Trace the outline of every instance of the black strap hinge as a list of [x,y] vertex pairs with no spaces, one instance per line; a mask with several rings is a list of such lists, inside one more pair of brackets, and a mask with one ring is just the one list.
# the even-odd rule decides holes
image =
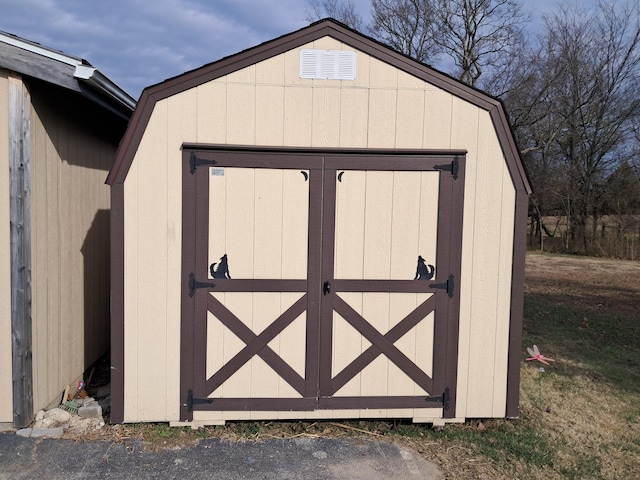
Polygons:
[[191,152],[190,157],[189,163],[190,167],[190,173],[193,174],[195,173],[198,166],[203,166],[205,165],[210,166],[215,166],[218,162],[214,160],[207,160],[198,158],[194,152]]
[[429,288],[438,289],[443,289],[447,291],[449,297],[453,299],[455,286],[454,279],[454,275],[450,274],[446,282],[442,283],[433,283],[429,285]]
[[193,412],[193,405],[209,404],[213,403],[213,399],[209,398],[198,398],[194,396],[192,389],[189,389],[187,393],[187,401],[186,406],[189,412]]
[[455,181],[456,180],[458,179],[459,167],[459,162],[458,157],[454,157],[454,158],[450,164],[438,165],[434,166],[435,171],[436,170],[443,171],[450,171]]
[[450,406],[451,397],[450,395],[450,391],[449,387],[446,387],[442,395],[438,396],[431,396],[426,398],[426,402],[434,402],[442,404],[444,410],[448,410]]
[[197,281],[193,272],[189,273],[189,280],[188,284],[189,288],[189,296],[192,297],[197,289],[202,288],[211,288],[215,287],[215,284],[211,282],[201,282]]

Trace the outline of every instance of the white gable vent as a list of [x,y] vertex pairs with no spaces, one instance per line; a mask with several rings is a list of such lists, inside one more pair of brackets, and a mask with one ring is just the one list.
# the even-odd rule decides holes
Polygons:
[[355,80],[356,74],[356,51],[303,49],[300,52],[300,78],[319,79]]

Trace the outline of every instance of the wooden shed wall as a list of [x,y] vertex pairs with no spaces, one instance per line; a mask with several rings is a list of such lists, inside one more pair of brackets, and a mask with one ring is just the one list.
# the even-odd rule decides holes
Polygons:
[[[306,147],[464,149],[468,150],[465,192],[457,414],[458,418],[504,416],[505,411],[515,200],[515,190],[489,113],[438,88],[358,51],[356,81],[308,80],[299,78],[299,49],[293,50],[157,102],[124,184],[125,346],[124,421],[173,421],[179,418],[181,203],[181,146],[183,142]],[[339,41],[326,37],[300,48],[353,50]],[[359,411],[339,411],[337,417],[360,416]],[[310,412],[307,417],[333,416],[333,412]],[[214,420],[213,413],[201,413],[193,419]],[[407,416],[429,419],[428,409]],[[230,414],[228,418],[251,418],[253,414]],[[265,418],[265,412],[258,412],[254,418]],[[387,411],[378,411],[378,416],[387,416]]]
[[0,68],[0,423],[13,423],[12,374],[11,313],[10,253],[9,170],[9,157],[8,114],[9,110],[8,99],[9,84],[8,73]]
[[87,105],[62,90],[36,82],[30,84],[32,99],[31,125],[32,179],[32,245],[33,353],[34,411],[43,408],[60,395],[64,386],[76,380],[88,366],[108,350],[109,342],[109,189],[103,182],[115,156],[116,143],[106,138],[107,130],[100,134],[99,116]]

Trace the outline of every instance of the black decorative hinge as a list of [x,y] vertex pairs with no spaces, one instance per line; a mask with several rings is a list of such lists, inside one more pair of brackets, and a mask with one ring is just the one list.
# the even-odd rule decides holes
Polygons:
[[211,288],[215,287],[215,284],[211,282],[201,282],[197,281],[193,272],[189,273],[189,296],[192,297],[197,289],[202,288]]
[[186,406],[189,412],[193,412],[193,405],[209,404],[213,403],[213,399],[209,398],[200,398],[194,397],[192,389],[189,389],[187,393],[187,401]]
[[447,291],[449,297],[452,298],[454,294],[454,286],[455,288],[454,278],[453,274],[450,274],[446,282],[442,283],[434,283],[429,285],[429,288],[438,289],[443,289]]
[[459,168],[459,164],[458,157],[454,157],[454,158],[450,164],[440,165],[433,166],[435,170],[446,171],[450,171],[455,181],[456,180],[458,179]]
[[442,395],[438,396],[431,396],[426,398],[427,403],[428,402],[434,402],[441,403],[443,407],[444,410],[448,410],[450,406],[450,391],[449,387],[446,387]]
[[190,173],[193,174],[195,173],[198,166],[203,166],[205,165],[210,166],[215,166],[218,162],[214,160],[206,160],[198,158],[194,152],[191,152],[190,157],[189,163],[190,167]]

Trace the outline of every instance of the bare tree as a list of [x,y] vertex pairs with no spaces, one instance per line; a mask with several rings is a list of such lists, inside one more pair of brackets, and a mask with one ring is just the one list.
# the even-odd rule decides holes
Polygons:
[[400,52],[424,63],[435,63],[440,53],[440,48],[436,37],[439,33],[436,18],[435,4],[433,0],[372,0],[372,22],[369,27],[370,34]]
[[517,49],[522,43],[522,28],[529,20],[516,0],[434,0],[437,14],[439,34],[435,39],[444,53],[452,59],[458,71],[457,76],[465,83],[474,86],[486,69],[490,68],[499,70],[509,63],[511,54],[517,53]]
[[568,221],[565,248],[594,254],[598,219],[603,213],[611,184],[607,179],[625,161],[630,160],[634,153],[633,128],[640,118],[640,12],[638,4],[620,7],[613,3],[599,2],[591,12],[578,5],[565,3],[555,8],[555,12],[545,18],[545,25],[541,34],[539,51],[527,60],[529,68],[523,69],[523,82],[505,95],[504,99],[511,114],[518,140],[534,186],[533,206],[551,210],[561,208]]
[[[485,70],[506,73],[514,54],[518,52],[523,43],[522,28],[528,20],[517,0],[371,0],[372,18],[367,30],[375,38],[397,50],[423,63],[436,64],[444,55],[450,58],[457,71],[453,73],[465,83],[474,86]],[[362,18],[357,12],[352,0],[309,0],[310,9],[307,19],[314,20],[330,15],[359,30],[362,25]]]
[[[579,238],[585,251],[589,251],[595,232],[604,194],[603,186],[607,175],[623,161],[630,151],[629,141],[632,137],[633,120],[640,112],[640,11],[638,5],[619,7],[612,3],[599,2],[595,11],[589,15],[578,7],[566,5],[555,16],[547,18],[546,22],[551,58],[557,63],[559,73],[556,77],[558,113],[563,116],[565,128],[558,140],[558,147],[567,169],[569,193],[567,199],[572,202],[571,223],[573,234]],[[591,219],[591,233],[586,229]]]
[[361,30],[363,26],[363,21],[362,17],[355,7],[353,0],[309,0],[308,4],[306,20],[310,22],[316,21],[328,17],[333,18],[356,30]]

